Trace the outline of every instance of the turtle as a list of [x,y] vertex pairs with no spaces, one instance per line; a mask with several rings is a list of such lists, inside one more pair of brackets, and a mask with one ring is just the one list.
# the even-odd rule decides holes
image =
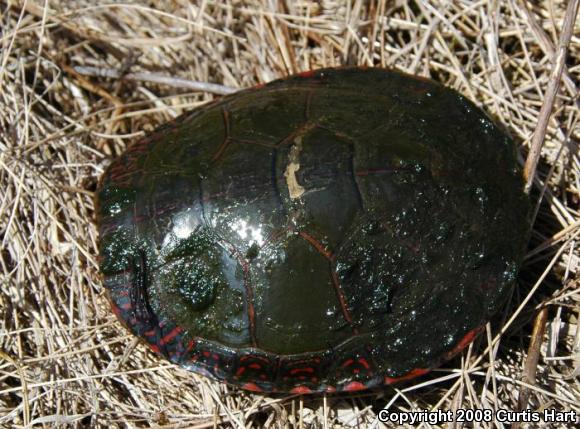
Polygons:
[[514,285],[529,235],[530,202],[524,191],[515,145],[508,133],[472,102],[454,90],[432,80],[382,68],[344,67],[309,71],[227,95],[184,114],[136,142],[108,166],[98,185],[96,206],[101,274],[113,311],[132,333],[144,340],[154,352],[191,371],[250,391],[296,393],[355,391],[406,380],[425,374],[464,349],[506,302]]

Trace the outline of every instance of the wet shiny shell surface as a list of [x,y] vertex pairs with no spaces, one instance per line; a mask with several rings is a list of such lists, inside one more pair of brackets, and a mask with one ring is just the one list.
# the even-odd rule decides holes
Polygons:
[[164,126],[132,146],[106,170],[98,191],[98,220],[102,273],[115,313],[133,333],[143,338],[154,351],[193,371],[255,391],[289,391],[298,392],[358,390],[423,374],[467,345],[481,326],[502,306],[515,279],[528,233],[528,201],[524,195],[513,143],[479,108],[456,92],[431,81],[381,69],[340,68],[305,73],[231,95],[201,107]]

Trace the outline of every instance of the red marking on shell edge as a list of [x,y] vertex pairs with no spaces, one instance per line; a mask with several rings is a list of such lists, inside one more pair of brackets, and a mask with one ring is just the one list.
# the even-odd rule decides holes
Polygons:
[[155,336],[156,331],[153,328],[152,330],[146,331],[144,334],[145,336],[150,337]]
[[409,380],[427,373],[431,370],[422,368],[417,368],[412,370],[406,374],[400,377],[385,377],[385,382],[386,384],[390,384],[402,381]]
[[254,359],[258,360],[267,364],[269,363],[268,359],[257,355],[253,355],[249,354],[250,355],[245,355],[240,357],[239,360],[241,361],[245,361],[249,359]]
[[245,367],[241,367],[236,371],[235,376],[239,377],[240,376],[245,372],[246,368]]
[[293,375],[302,372],[310,373],[314,373],[314,369],[310,367],[306,367],[304,368],[295,368],[291,370],[290,369],[290,374]]
[[301,394],[307,394],[312,393],[312,390],[306,386],[297,386],[290,390],[290,393]]
[[351,358],[347,359],[341,366],[343,368],[344,368],[351,365],[355,361]]
[[151,350],[156,353],[160,353],[160,349],[157,345],[153,344],[149,344]]
[[262,391],[264,390],[254,383],[249,382],[241,386],[242,388],[242,389],[255,392],[264,392]]
[[448,358],[451,357],[460,352],[471,343],[474,339],[480,332],[484,327],[478,327],[473,329],[466,334],[456,345],[447,355]]
[[115,304],[111,304],[111,307],[113,312],[116,316],[120,318],[121,316],[121,311]]
[[132,307],[131,303],[129,302],[125,303],[123,303],[120,307],[124,310],[130,310]]
[[313,76],[315,72],[314,70],[309,70],[307,71],[302,72],[296,75],[299,77],[306,78],[309,78]]
[[168,343],[180,333],[184,330],[181,327],[177,326],[161,339],[160,342],[162,345]]
[[343,388],[344,391],[348,391],[349,392],[363,390],[367,388],[364,384],[356,381],[352,381]]
[[359,358],[358,361],[360,364],[364,366],[366,370],[370,369],[370,366],[366,359],[362,358]]
[[325,390],[327,391],[325,392],[331,393],[336,392],[336,388],[333,386],[327,386]]
[[261,369],[261,365],[260,365],[256,363],[252,363],[248,365],[249,368],[254,369]]

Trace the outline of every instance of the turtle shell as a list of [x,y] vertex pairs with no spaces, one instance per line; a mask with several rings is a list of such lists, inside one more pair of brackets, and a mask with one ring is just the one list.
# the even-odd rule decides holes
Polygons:
[[184,115],[133,145],[107,169],[99,185],[97,214],[100,239],[101,268],[114,312],[134,334],[143,338],[155,352],[192,371],[255,391],[313,392],[318,391],[353,391],[421,375],[462,349],[506,300],[519,268],[528,234],[529,207],[512,140],[469,100],[435,82],[384,69],[342,68],[307,72],[221,98]]

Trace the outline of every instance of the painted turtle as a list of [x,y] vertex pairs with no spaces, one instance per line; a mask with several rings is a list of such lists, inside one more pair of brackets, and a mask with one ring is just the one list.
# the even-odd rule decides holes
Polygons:
[[102,273],[115,313],[135,335],[142,337],[154,351],[190,370],[255,391],[353,391],[421,375],[462,349],[506,300],[520,263],[528,233],[528,204],[512,141],[482,111],[458,93],[432,81],[382,69],[342,68],[307,72],[227,96],[184,115],[130,147],[104,174],[98,192],[98,219]]

